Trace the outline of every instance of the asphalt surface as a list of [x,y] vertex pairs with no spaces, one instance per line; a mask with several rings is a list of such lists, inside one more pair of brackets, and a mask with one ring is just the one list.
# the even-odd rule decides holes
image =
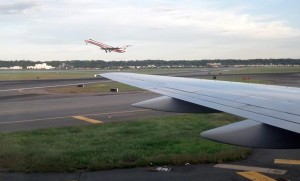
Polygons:
[[0,97],[0,132],[7,132],[25,130],[30,130],[42,128],[73,126],[89,124],[91,123],[74,118],[74,116],[84,116],[84,117],[101,121],[105,123],[109,122],[129,120],[157,116],[167,115],[176,113],[169,113],[151,110],[141,109],[130,106],[133,102],[134,103],[159,96],[158,95],[146,92],[133,92],[129,93],[97,94],[69,95],[38,95],[30,94],[10,96],[7,98]]
[[[159,180],[163,181],[168,180],[173,181],[190,180],[213,181],[245,181],[249,180],[238,175],[235,170],[223,169],[214,167],[214,164],[199,164],[195,165],[175,166],[167,166],[172,170],[165,172],[166,171],[158,172],[151,171],[152,167],[135,168],[127,169],[118,169],[103,171],[86,172],[82,171],[70,173],[18,173],[0,172],[0,180],[19,180],[38,181],[42,180],[47,181],[88,181],[111,180],[129,181],[134,180]],[[248,159],[239,162],[231,163],[230,164],[249,166],[272,168],[288,170],[287,175],[263,174],[275,179],[286,179],[294,181],[300,181],[300,166],[280,165],[273,164],[274,158],[299,159],[299,150],[271,150],[255,149],[252,154]]]
[[[40,93],[35,93],[20,91],[2,91],[0,95],[0,132],[23,131],[44,128],[83,125],[93,124],[92,123],[74,118],[73,116],[81,116],[107,123],[117,121],[128,121],[128,120],[166,115],[177,114],[150,110],[141,109],[130,106],[133,103],[153,98],[160,95],[144,91],[125,93],[89,94],[80,94],[60,95]],[[114,170],[90,172],[60,173],[18,173],[0,172],[0,180],[84,180],[88,181],[97,180],[185,180],[222,181],[226,180],[241,181],[248,180],[236,174],[235,170],[215,168],[213,164],[201,164],[197,165],[168,166],[172,171],[163,172],[156,172],[150,171],[149,167],[128,169],[118,169]],[[288,170],[287,175],[275,175],[265,174],[273,178],[284,178],[292,180],[300,180],[300,166],[282,165],[274,164],[274,159],[278,158],[283,159],[300,159],[300,150],[274,150],[254,149],[252,154],[248,159],[232,164],[282,169]],[[35,87],[47,85],[70,84],[75,84],[80,83],[84,80],[89,82],[96,79],[78,79],[74,80],[42,81],[37,80],[33,81],[4,81],[0,82],[1,90],[8,89],[16,89],[20,87]],[[300,87],[300,74],[255,74],[255,79],[269,80],[278,85],[291,85]],[[182,74],[176,76],[198,77],[207,76],[206,73],[196,73]],[[98,79],[99,82],[107,80],[104,79]]]

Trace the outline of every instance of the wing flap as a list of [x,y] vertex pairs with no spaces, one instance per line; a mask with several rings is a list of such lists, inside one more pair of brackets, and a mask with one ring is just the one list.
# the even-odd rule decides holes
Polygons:
[[296,133],[292,132],[279,128],[268,125],[251,120],[247,120],[243,121],[216,128],[211,130],[206,131],[201,133],[201,136],[208,139],[220,142],[243,146],[259,148],[271,148],[275,149],[286,148],[284,149],[291,148],[300,148],[300,135]]

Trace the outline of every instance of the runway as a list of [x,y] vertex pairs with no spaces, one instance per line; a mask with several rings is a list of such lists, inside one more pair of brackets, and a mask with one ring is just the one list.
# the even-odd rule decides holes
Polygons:
[[80,84],[90,82],[101,82],[108,79],[100,78],[96,78],[98,79],[92,78],[83,78],[81,79],[60,79],[42,80],[18,80],[4,81],[0,81],[0,92],[4,90],[10,90],[23,88],[24,89],[32,87],[40,87],[60,85],[66,85],[75,84],[73,85]]
[[169,113],[157,111],[136,108],[131,106],[131,104],[148,99],[149,99],[159,96],[152,93],[142,91],[142,92],[107,94],[61,95],[38,95],[10,96],[10,99],[0,99],[0,132],[5,132],[25,130],[31,130],[41,128],[72,126],[91,124],[90,122],[83,120],[77,119],[76,116],[81,116],[87,119],[93,119],[104,123],[136,119],[149,117],[167,115],[176,113]]
[[[131,104],[141,101],[153,98],[160,96],[159,95],[145,91],[122,93],[76,94],[62,95],[63,94],[28,93],[20,91],[11,91],[9,92],[0,92],[0,132],[24,131],[45,128],[98,124],[104,124],[119,121],[127,121],[150,117],[159,117],[165,115],[178,114],[136,108],[131,106]],[[0,173],[0,180],[84,180],[88,181],[93,180],[181,180],[223,181],[226,180],[243,181],[248,180],[236,174],[235,170],[215,168],[213,164],[201,164],[197,165],[177,166],[171,166],[172,172],[149,172],[148,168],[119,169],[115,170],[91,172],[59,173],[10,173],[4,172]],[[274,164],[274,159],[300,159],[299,149],[295,150],[268,150],[254,149],[252,155],[246,160],[233,163],[243,165],[282,169],[288,170],[287,174],[282,176],[278,175],[269,175],[275,178],[285,178],[293,180],[300,180],[300,166],[282,165]],[[292,85],[300,88],[299,74],[293,74],[276,74],[259,74],[250,75],[256,79],[271,80],[274,84],[281,85]],[[28,87],[34,86],[79,83],[84,79],[52,81],[48,85],[47,81],[40,82],[36,81],[4,81],[0,82],[1,89],[14,89],[24,85]],[[198,73],[180,74],[176,76],[196,77],[209,76]],[[108,80],[102,79],[98,79],[99,82]],[[93,81],[96,79],[85,79],[88,81]]]

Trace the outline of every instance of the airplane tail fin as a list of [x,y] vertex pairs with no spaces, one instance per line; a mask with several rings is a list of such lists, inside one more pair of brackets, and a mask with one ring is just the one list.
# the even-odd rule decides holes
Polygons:
[[126,50],[127,46],[128,47],[133,45],[126,45],[122,47],[121,48],[121,49]]

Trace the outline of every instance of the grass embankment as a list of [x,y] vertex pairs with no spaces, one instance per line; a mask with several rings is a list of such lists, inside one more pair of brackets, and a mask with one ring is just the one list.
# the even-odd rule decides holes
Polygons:
[[0,134],[0,166],[2,170],[15,171],[40,172],[61,171],[73,171],[81,169],[94,170],[146,166],[152,163],[156,165],[192,163],[213,163],[227,161],[233,161],[245,158],[249,154],[250,149],[222,144],[203,139],[198,135],[202,131],[233,122],[240,119],[227,114],[188,114],[190,115],[173,116],[134,121],[77,127],[61,128],[40,130],[29,132],[20,132]]

